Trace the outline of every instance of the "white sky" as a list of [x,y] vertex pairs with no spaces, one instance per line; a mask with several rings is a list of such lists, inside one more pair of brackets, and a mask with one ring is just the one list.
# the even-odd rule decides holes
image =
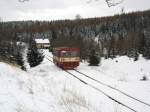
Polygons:
[[[150,9],[150,0],[124,0],[124,2],[114,7],[109,8],[106,3],[105,0],[90,0],[92,2],[88,3],[87,3],[89,0],[32,0],[22,3],[18,2],[18,0],[0,0],[0,17],[1,17],[3,21],[7,21],[26,20],[47,20],[74,19],[76,15],[76,14],[80,14],[82,18],[86,18],[97,17],[112,15],[117,14],[121,12],[121,8],[124,7],[125,11],[125,12],[138,11],[149,9]],[[116,1],[118,0],[113,0]]]

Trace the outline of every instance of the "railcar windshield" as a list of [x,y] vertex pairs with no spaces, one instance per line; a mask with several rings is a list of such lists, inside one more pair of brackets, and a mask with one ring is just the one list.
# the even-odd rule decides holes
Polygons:
[[61,51],[60,56],[63,57],[78,57],[79,56],[79,52],[77,51]]

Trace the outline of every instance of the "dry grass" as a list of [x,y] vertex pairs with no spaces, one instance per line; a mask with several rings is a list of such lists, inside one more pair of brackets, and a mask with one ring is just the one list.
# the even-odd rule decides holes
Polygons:
[[74,89],[71,90],[69,89],[64,88],[63,92],[64,92],[62,96],[61,97],[60,102],[59,100],[59,105],[69,112],[85,112],[83,111],[89,112],[89,104],[86,98]]

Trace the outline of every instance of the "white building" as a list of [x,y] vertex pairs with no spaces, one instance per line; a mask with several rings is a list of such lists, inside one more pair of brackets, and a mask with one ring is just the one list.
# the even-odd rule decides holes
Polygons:
[[35,39],[36,45],[38,49],[49,49],[50,47],[50,43],[49,39]]

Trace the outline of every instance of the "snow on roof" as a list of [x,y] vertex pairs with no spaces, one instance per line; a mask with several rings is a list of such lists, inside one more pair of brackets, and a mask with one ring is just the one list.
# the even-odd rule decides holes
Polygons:
[[50,39],[35,39],[36,43],[50,43],[49,40]]

